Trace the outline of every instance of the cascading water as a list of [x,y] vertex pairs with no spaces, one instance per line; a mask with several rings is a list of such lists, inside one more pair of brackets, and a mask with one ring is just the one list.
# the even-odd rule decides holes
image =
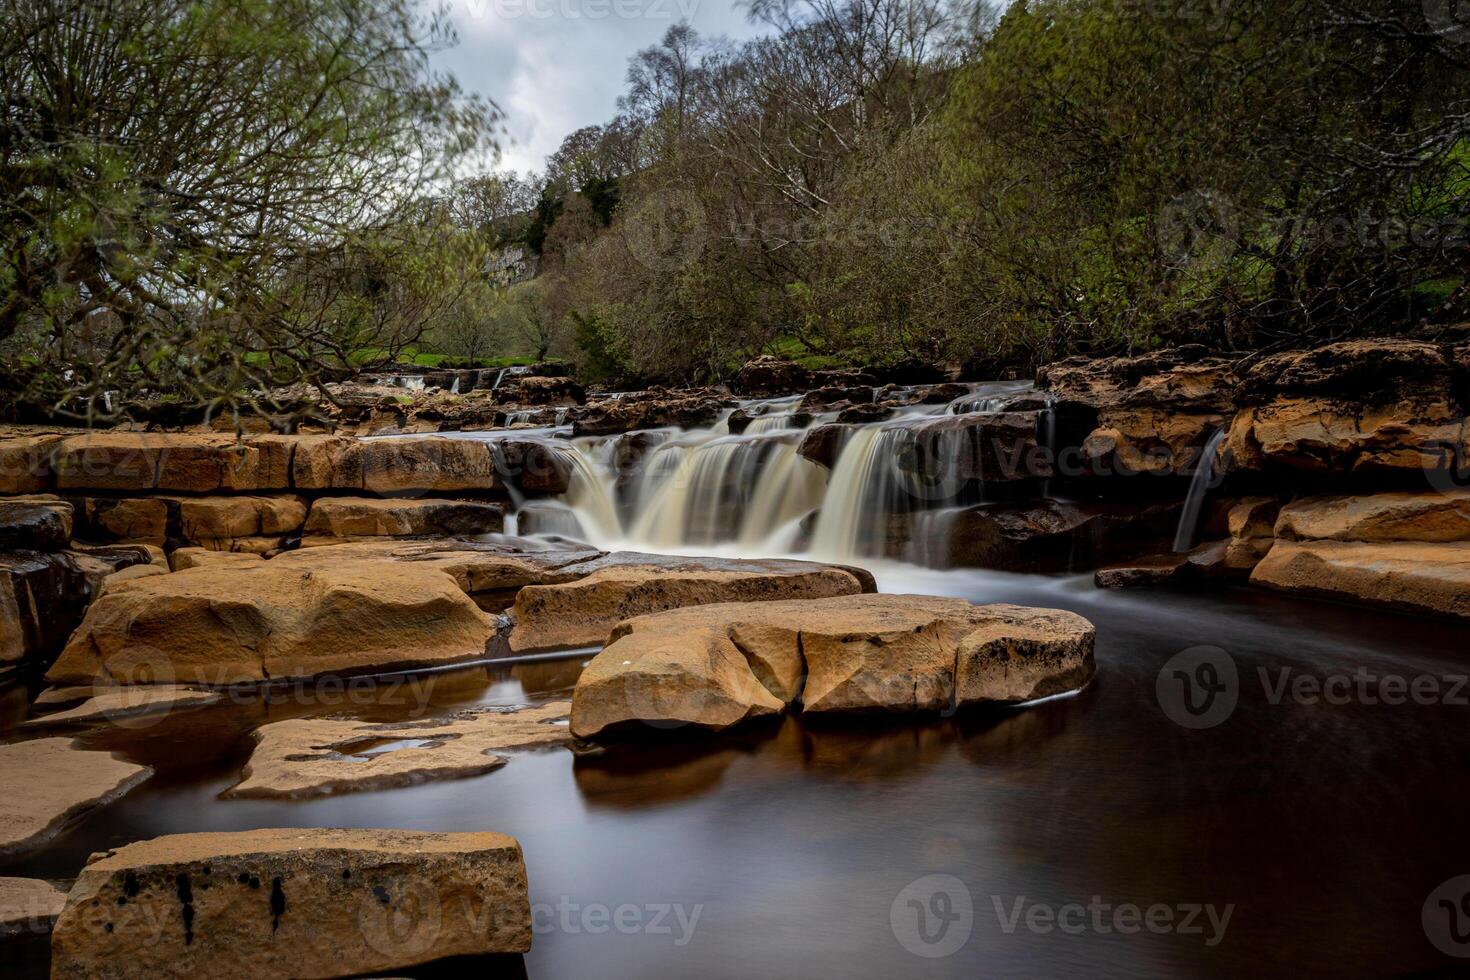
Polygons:
[[1213,480],[1216,467],[1218,450],[1227,433],[1226,428],[1222,426],[1213,433],[1203,448],[1187,494],[1173,545],[1175,553],[1189,551],[1193,546],[1204,501]]

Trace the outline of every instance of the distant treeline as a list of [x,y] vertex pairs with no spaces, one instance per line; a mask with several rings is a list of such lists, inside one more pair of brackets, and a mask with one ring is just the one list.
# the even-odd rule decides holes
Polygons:
[[[451,24],[410,0],[0,0],[0,78],[7,107],[0,146],[0,364],[8,374],[0,409],[105,420],[160,401],[267,410],[326,380],[412,349],[477,361],[504,356],[573,358],[590,380],[691,381],[723,377],[756,352],[778,352],[819,364],[957,363],[976,373],[1025,368],[1070,353],[1133,351],[1187,339],[1233,350],[1304,344],[1361,333],[1428,332],[1466,317],[1470,23],[1453,0],[1017,0],[1002,12],[956,0],[753,0],[748,13],[767,29],[748,43],[701,37],[682,23],[632,59],[615,119],[570,134],[539,176],[492,172],[496,108],[430,69],[432,52],[455,41]],[[529,283],[502,276],[508,249],[522,249],[539,274]]]

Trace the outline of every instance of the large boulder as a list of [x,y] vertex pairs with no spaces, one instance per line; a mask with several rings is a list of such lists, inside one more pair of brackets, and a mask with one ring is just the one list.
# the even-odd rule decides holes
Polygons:
[[57,498],[33,497],[8,500],[0,499],[0,552],[29,551],[50,552],[64,549],[70,541],[73,525],[73,507]]
[[96,600],[47,676],[54,683],[200,683],[213,685],[436,665],[483,656],[495,625],[444,571],[401,561],[340,561],[309,569],[271,562],[205,566],[123,583]]
[[777,713],[798,700],[804,712],[921,712],[966,705],[1018,703],[1082,687],[1093,674],[1093,627],[1075,614],[1007,605],[975,606],[958,598],[873,594],[804,601],[726,604],[695,607],[634,618],[619,625],[579,678],[573,699],[572,732],[587,739],[645,726],[660,728],[684,725],[716,730]]
[[305,534],[329,539],[384,536],[437,537],[494,533],[503,530],[503,507],[499,503],[460,501],[429,498],[387,499],[373,498],[327,497],[314,501],[304,526]]
[[1403,541],[1434,542],[1470,541],[1470,489],[1441,493],[1388,493],[1358,496],[1308,497],[1293,501],[1282,508],[1275,527],[1276,537],[1291,540],[1303,539],[1378,542]]
[[0,784],[9,789],[0,796],[0,858],[37,848],[56,836],[68,823],[88,811],[118,798],[152,775],[149,768],[118,760],[106,752],[80,751],[69,738],[45,738],[0,745]]
[[856,427],[844,424],[830,423],[817,426],[807,430],[797,448],[798,455],[829,469],[835,468],[843,446]]
[[[307,503],[297,496],[231,496],[227,497],[175,498],[167,501],[171,510],[176,509],[180,539],[187,543],[209,547],[209,543],[256,537],[279,538],[301,530],[307,511]],[[223,546],[212,550],[230,550]]]
[[1386,607],[1416,613],[1470,619],[1470,542],[1427,543],[1419,542],[1297,541],[1279,540],[1251,574],[1251,584],[1286,592]]
[[204,975],[215,979],[320,978],[382,973],[446,957],[527,952],[531,943],[531,921],[525,868],[520,846],[514,839],[497,833],[430,833],[402,830],[273,829],[160,837],[97,854],[81,872],[56,923],[52,939],[52,977],[58,980]]
[[518,592],[509,614],[514,625],[507,642],[515,654],[590,646],[602,642],[615,624],[631,617],[680,607],[710,603],[822,598],[873,590],[871,577],[858,570],[799,561],[691,558],[619,553],[597,561],[574,579],[552,584],[529,585]]

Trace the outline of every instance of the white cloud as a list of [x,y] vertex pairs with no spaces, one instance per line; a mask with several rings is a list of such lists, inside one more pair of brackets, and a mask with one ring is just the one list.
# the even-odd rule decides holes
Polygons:
[[725,35],[737,39],[754,36],[760,29],[748,23],[736,0],[453,0],[449,13],[460,32],[460,45],[435,56],[435,67],[454,73],[464,87],[494,100],[504,113],[507,132],[499,168],[520,171],[539,169],[569,131],[612,118],[623,86],[628,59],[642,48],[655,44],[669,27],[685,18],[705,36]]

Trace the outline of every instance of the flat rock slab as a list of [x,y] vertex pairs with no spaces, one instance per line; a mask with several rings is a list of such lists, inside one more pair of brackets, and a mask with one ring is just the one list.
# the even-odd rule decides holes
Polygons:
[[0,877],[0,939],[49,933],[65,903],[66,891],[51,882],[34,879]]
[[1470,542],[1432,543],[1408,542],[1374,543],[1334,541],[1278,541],[1251,573],[1250,583],[1281,591],[1381,606],[1407,611],[1470,619]]
[[172,712],[203,707],[217,703],[224,698],[221,693],[165,684],[161,685],[132,685],[98,689],[87,689],[91,696],[75,707],[27,719],[22,725],[27,728],[133,722],[142,719],[156,720]]
[[559,701],[517,711],[477,710],[446,718],[385,724],[316,718],[294,719],[264,726],[255,733],[257,745],[242,775],[242,781],[224,795],[235,797],[311,797],[346,791],[377,790],[411,785],[430,780],[464,778],[488,772],[506,763],[494,750],[560,744],[571,740],[566,722],[571,702]]
[[452,956],[526,952],[531,946],[531,927],[526,874],[520,846],[513,838],[497,833],[429,833],[398,830],[275,830],[166,836],[95,856],[78,877],[52,935],[52,978],[208,977],[212,980],[335,977],[387,971]]
[[227,566],[203,566],[120,584],[94,602],[46,677],[56,684],[172,683],[214,685],[437,665],[482,657],[496,626],[443,570],[403,562],[375,560],[340,562],[310,569],[271,561]]
[[521,588],[509,614],[514,625],[508,640],[511,653],[518,654],[591,646],[604,642],[612,628],[627,618],[683,607],[717,603],[829,598],[872,591],[871,578],[861,570],[801,561],[688,558],[616,552],[586,566],[562,569],[567,581]]
[[1004,605],[976,606],[957,598],[868,594],[823,599],[704,605],[630,619],[614,629],[608,645],[584,670],[574,692],[571,726],[574,736],[589,737],[630,728],[692,726],[716,730],[777,713],[799,701],[804,712],[915,712],[978,704],[1015,704],[1080,688],[1092,677],[1094,629],[1086,620],[1069,612]]
[[55,837],[70,819],[124,795],[152,774],[153,770],[117,759],[108,753],[78,750],[68,738],[43,738],[0,746],[0,785],[8,789],[0,795],[0,857],[33,849]]

